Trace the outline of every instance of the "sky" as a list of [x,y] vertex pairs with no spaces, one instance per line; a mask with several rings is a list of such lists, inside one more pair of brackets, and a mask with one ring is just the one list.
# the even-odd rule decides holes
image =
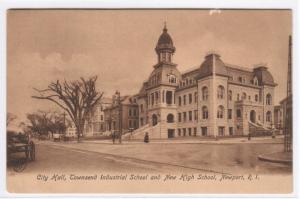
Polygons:
[[118,89],[122,95],[136,94],[150,74],[157,60],[154,48],[161,33],[165,22],[167,23],[168,32],[172,37],[176,50],[173,60],[181,72],[199,66],[203,62],[205,54],[212,50],[218,52],[224,62],[250,68],[259,63],[266,63],[275,80],[278,85],[275,89],[275,105],[286,96],[287,67],[288,59],[288,37],[292,31],[292,12],[287,10],[10,10],[7,14],[7,111],[16,114],[20,120],[25,119],[26,113],[34,112],[39,109],[46,110],[53,108],[50,102],[31,98],[31,96],[37,94],[33,88],[45,89],[50,82],[59,79],[71,80],[98,75],[97,89],[103,91],[106,97],[110,97]]

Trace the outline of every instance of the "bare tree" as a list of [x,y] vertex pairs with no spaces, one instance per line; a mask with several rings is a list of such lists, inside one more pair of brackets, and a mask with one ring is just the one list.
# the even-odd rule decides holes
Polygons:
[[6,121],[6,126],[8,126],[11,122],[17,118],[17,116],[9,112],[7,112]]
[[77,131],[78,141],[83,132],[86,118],[90,112],[94,107],[101,99],[103,95],[103,92],[97,92],[95,86],[97,79],[97,75],[86,80],[84,78],[80,78],[80,80],[69,82],[65,81],[61,83],[58,79],[56,82],[50,83],[48,87],[43,90],[35,89],[39,94],[39,96],[31,96],[36,99],[41,99],[48,100],[54,103],[60,107],[67,112],[71,119],[74,123]]

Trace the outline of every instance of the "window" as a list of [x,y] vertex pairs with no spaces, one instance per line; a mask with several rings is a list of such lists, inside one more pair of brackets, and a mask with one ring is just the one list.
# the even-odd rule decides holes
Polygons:
[[189,111],[189,121],[192,121],[192,111]]
[[167,117],[167,122],[169,123],[173,123],[174,121],[174,115],[172,114],[168,114]]
[[218,135],[220,136],[224,136],[224,131],[225,127],[218,127]]
[[132,122],[133,121],[129,120],[129,128],[133,127],[132,126]]
[[183,98],[183,105],[186,105],[186,95],[184,95]]
[[257,77],[254,77],[253,82],[254,85],[258,85],[258,81]]
[[202,100],[204,101],[208,100],[208,88],[207,87],[203,87],[202,90]]
[[224,107],[220,105],[218,108],[217,114],[217,118],[223,118],[224,111]]
[[232,98],[232,92],[233,91],[229,90],[228,94],[228,98],[231,102]]
[[178,136],[181,136],[181,129],[178,129]]
[[193,129],[189,128],[188,129],[189,136],[192,136],[192,130]]
[[143,126],[144,125],[143,122],[143,118],[140,118],[140,125]]
[[103,115],[99,116],[101,117],[101,121],[103,121]]
[[243,92],[242,96],[242,100],[246,100],[247,98],[247,96],[245,92]]
[[183,112],[183,121],[185,122],[187,120],[187,116],[186,112]]
[[132,114],[132,110],[130,108],[129,110],[129,116],[133,115]]
[[141,103],[140,108],[141,113],[143,113],[144,109],[143,111],[143,103],[142,105]]
[[266,103],[267,105],[271,105],[272,103],[272,99],[271,94],[267,94],[266,97]]
[[193,85],[193,80],[191,78],[189,81],[190,86],[192,83]]
[[237,101],[241,100],[240,99],[240,97],[238,93],[237,95]]
[[193,103],[192,102],[192,94],[190,92],[189,97],[189,104]]
[[181,96],[178,97],[178,103],[180,107],[181,105]]
[[232,119],[232,109],[228,109],[228,119]]
[[207,136],[207,127],[201,127],[201,132],[202,136]]
[[155,92],[155,102],[157,105],[158,101],[158,92]]
[[233,134],[233,127],[229,127],[229,135],[232,136]]
[[157,124],[158,120],[157,116],[154,114],[152,116],[152,125],[155,126]]
[[255,101],[258,102],[258,95],[256,93],[255,97]]
[[266,114],[266,121],[268,122],[272,122],[272,115],[271,111],[268,111]]
[[167,91],[166,94],[166,102],[168,105],[172,104],[172,102],[173,96],[172,91]]
[[198,110],[194,110],[194,120],[197,121],[198,119]]
[[197,129],[198,128],[194,127],[194,136],[198,135],[197,134]]
[[218,86],[217,94],[217,98],[219,99],[223,99],[224,95],[224,89],[225,91],[224,87],[220,85],[221,86]]
[[251,96],[249,94],[248,99],[250,102],[251,100]]
[[181,113],[178,113],[178,122],[181,122]]
[[202,109],[202,119],[208,119],[208,108],[205,106],[203,106]]
[[151,93],[151,104],[153,107],[154,103],[154,95],[155,94]]
[[241,116],[241,110],[239,109],[237,109],[236,114],[239,119]]
[[198,99],[198,93],[196,91],[194,94],[194,102],[197,103]]
[[186,128],[183,128],[183,136],[186,136]]
[[239,77],[238,80],[241,84],[243,80],[243,78],[241,77]]

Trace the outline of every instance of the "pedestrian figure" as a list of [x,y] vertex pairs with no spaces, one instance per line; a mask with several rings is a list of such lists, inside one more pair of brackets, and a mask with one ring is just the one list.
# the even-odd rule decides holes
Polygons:
[[147,131],[144,137],[144,141],[145,143],[149,143],[149,136]]
[[251,133],[248,133],[248,139],[250,142],[251,138]]

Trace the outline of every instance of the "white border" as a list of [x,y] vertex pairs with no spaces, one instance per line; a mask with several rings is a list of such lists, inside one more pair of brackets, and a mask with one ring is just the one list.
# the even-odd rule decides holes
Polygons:
[[[44,197],[59,198],[63,197],[68,198],[81,197],[85,198],[90,197],[96,197],[117,198],[122,197],[127,198],[156,197],[163,198],[204,197],[215,198],[213,197],[232,198],[238,198],[243,197],[252,198],[296,198],[300,197],[299,190],[299,173],[300,169],[299,158],[295,154],[299,156],[300,152],[299,144],[299,135],[297,131],[300,127],[298,112],[300,109],[299,93],[300,81],[296,76],[300,75],[299,60],[295,55],[300,55],[299,50],[299,26],[300,22],[299,17],[299,3],[295,0],[205,0],[201,1],[197,0],[192,0],[188,1],[184,0],[112,0],[51,0],[2,0],[0,3],[0,61],[0,113],[0,127],[1,131],[0,140],[1,151],[0,168],[0,198],[15,197]],[[157,194],[121,194],[59,194],[11,194],[6,191],[6,152],[5,148],[6,144],[5,131],[6,107],[6,10],[12,8],[90,8],[94,9],[99,8],[210,8],[261,9],[293,9],[293,85],[294,135],[294,164],[293,168],[294,180],[294,193],[290,194],[196,194],[192,195],[184,194],[171,194],[165,195]]]

